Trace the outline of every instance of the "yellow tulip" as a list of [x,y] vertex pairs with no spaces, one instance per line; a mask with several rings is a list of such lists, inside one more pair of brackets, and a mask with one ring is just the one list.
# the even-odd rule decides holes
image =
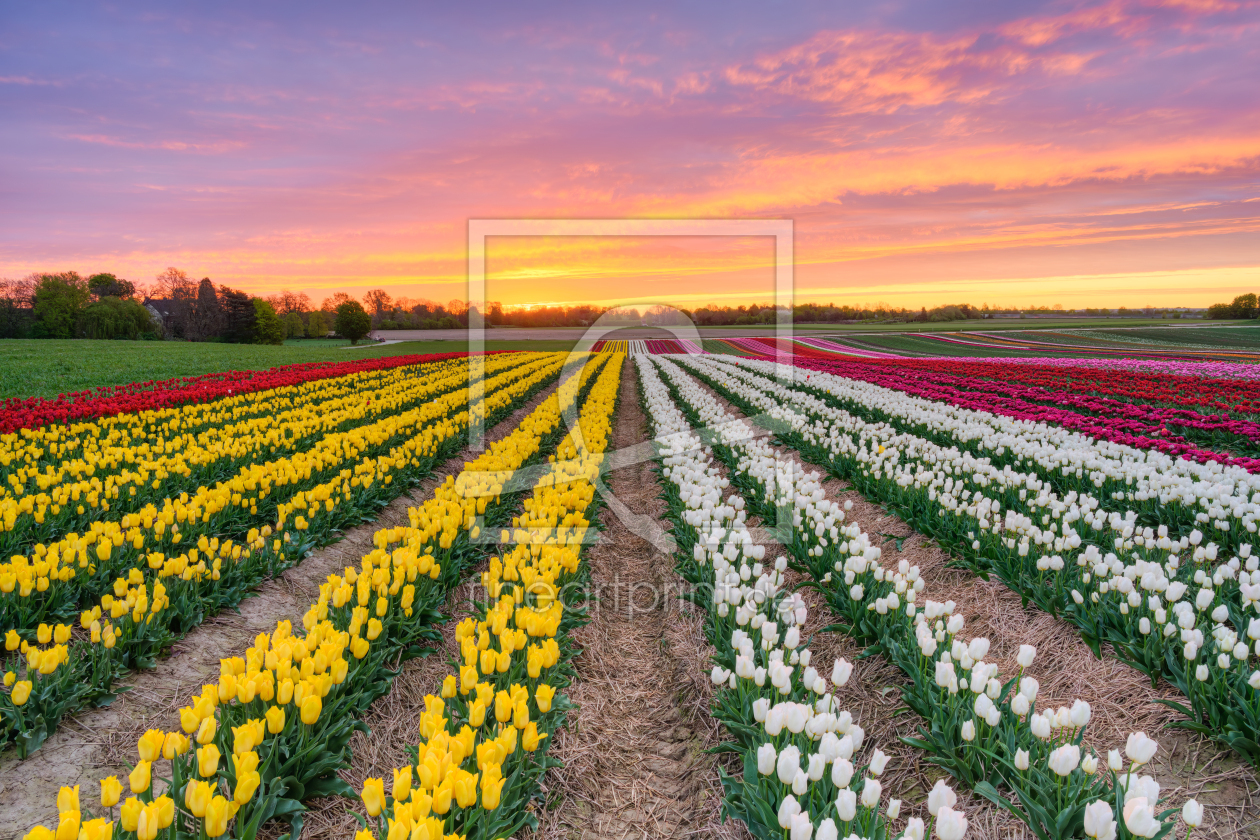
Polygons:
[[201,719],[193,708],[189,707],[184,707],[179,710],[181,729],[186,733],[191,734],[198,730],[201,723]]
[[64,644],[69,641],[71,633],[71,626],[64,624],[59,624],[54,627],[54,641],[58,644]]
[[6,651],[13,651],[19,648],[22,640],[16,630],[11,629],[7,632],[5,644]]
[[[502,789],[506,780],[502,778],[501,773],[496,778],[488,780],[483,779],[482,786],[482,796],[481,807],[487,810],[494,810],[498,808],[500,803]],[[497,768],[499,765],[490,765]]]
[[33,686],[31,680],[23,680],[15,682],[10,694],[10,700],[14,705],[19,707],[25,704],[28,700]]
[[158,807],[158,823],[159,829],[164,829],[170,826],[174,820],[175,812],[175,804],[173,799],[169,796],[164,795],[157,798],[154,802]]
[[198,769],[201,776],[206,777],[212,776],[216,773],[221,756],[218,746],[210,744],[197,749]]
[[513,712],[513,705],[511,697],[509,693],[505,691],[500,691],[496,694],[495,701],[495,707],[494,711],[496,720],[500,723],[506,723],[512,718]]
[[137,829],[136,831],[138,840],[155,840],[159,829],[158,808],[154,802],[144,806],[138,817]]
[[234,793],[234,801],[238,806],[243,804],[249,800],[257,789],[261,782],[260,774],[256,771],[252,771],[239,778]]
[[149,729],[139,740],[137,746],[139,756],[142,761],[151,762],[158,759],[161,754],[165,737],[163,731],[156,729]]
[[210,783],[202,781],[190,780],[185,788],[185,803],[191,813],[197,818],[205,817],[206,809],[213,795],[214,789]]
[[4,676],[3,684],[7,688],[12,687],[16,680],[16,672],[12,671],[7,671]]
[[546,685],[539,685],[535,692],[535,700],[540,712],[544,714],[550,712],[555,692],[554,686]]
[[448,778],[436,787],[433,794],[432,811],[439,815],[444,815],[450,810],[453,793],[453,789],[450,781]]
[[272,734],[278,734],[284,729],[285,721],[285,714],[284,709],[277,706],[272,706],[267,711],[265,717],[268,731]]
[[108,822],[102,818],[97,818],[84,823],[81,827],[79,836],[80,840],[112,840],[114,824],[112,821]]
[[133,796],[124,801],[120,809],[120,824],[124,831],[135,832],[137,828],[138,820],[140,814],[143,809],[143,803]]
[[518,701],[513,708],[513,726],[519,729],[523,729],[529,721],[529,714],[528,707],[524,701]]
[[78,810],[60,814],[59,824],[54,836],[55,840],[77,840],[79,833],[81,821],[81,815]]
[[42,825],[37,825],[24,835],[23,840],[54,840],[55,836],[53,831]]
[[522,733],[521,744],[524,750],[531,752],[535,751],[542,740],[549,736],[545,733],[539,733],[535,722],[531,721],[527,725]]
[[482,726],[484,722],[487,710],[487,704],[478,698],[471,705],[469,711],[469,724],[474,727],[478,728]]
[[397,820],[390,820],[386,840],[409,840],[410,836],[410,831],[407,823]]
[[111,808],[118,803],[122,790],[121,784],[117,776],[110,776],[101,780],[101,797],[100,799],[102,807]]
[[37,639],[39,644],[44,645],[48,644],[52,638],[52,627],[46,623],[39,623],[37,630]]
[[412,783],[412,767],[408,765],[401,769],[395,769],[393,772],[393,778],[392,795],[395,801],[400,803],[406,801],[410,795]]
[[130,790],[134,793],[142,793],[148,790],[151,782],[151,762],[142,760],[134,768],[129,775]]
[[460,770],[451,775],[455,777],[452,786],[455,799],[460,808],[468,808],[476,804],[477,798],[477,787],[478,775]]
[[355,836],[355,840],[376,840],[375,836],[370,829],[361,829]]
[[57,804],[58,812],[62,814],[72,811],[78,812],[80,809],[79,786],[75,785],[74,787],[64,786],[60,788],[57,797]]
[[348,673],[349,664],[343,657],[337,659],[331,666],[332,683],[339,685],[343,683]]
[[197,744],[205,746],[214,740],[217,730],[217,721],[213,715],[211,715],[202,720],[196,732],[195,740]]
[[301,705],[301,718],[302,722],[309,725],[313,725],[318,720],[322,707],[322,701],[320,696],[312,695],[305,698]]
[[455,675],[447,675],[443,682],[441,690],[441,697],[449,699],[455,697],[457,692],[457,685]]
[[222,836],[227,830],[227,824],[230,817],[229,803],[223,796],[217,795],[211,799],[206,808],[204,823],[206,834],[210,837]]
[[167,734],[163,744],[162,754],[165,759],[170,760],[177,756],[182,755],[189,749],[189,739],[182,732],[171,732]]
[[276,696],[276,702],[280,705],[287,705],[290,701],[293,695],[294,689],[294,684],[291,679],[286,678],[280,684]]
[[380,814],[384,805],[384,784],[382,778],[367,778],[362,789],[361,798],[369,816],[375,817]]

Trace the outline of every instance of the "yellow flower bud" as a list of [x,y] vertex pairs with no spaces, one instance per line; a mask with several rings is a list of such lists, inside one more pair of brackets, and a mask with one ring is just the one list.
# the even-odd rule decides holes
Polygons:
[[272,706],[267,711],[265,717],[268,731],[272,734],[278,734],[284,729],[285,721],[285,713],[283,708],[276,706]]
[[393,772],[393,782],[392,793],[393,797],[396,802],[405,802],[410,795],[412,782],[412,767],[408,765],[401,769],[395,769]]
[[185,803],[189,810],[195,817],[200,818],[205,817],[206,809],[213,795],[214,789],[209,782],[190,780],[185,789]]
[[57,806],[59,814],[64,814],[72,811],[76,812],[80,811],[79,786],[75,785],[74,787],[64,786],[60,788],[57,797]]
[[221,753],[215,744],[210,744],[197,749],[198,769],[201,776],[208,777],[215,775],[221,757]]
[[100,799],[102,807],[111,808],[118,803],[122,790],[121,781],[115,776],[110,776],[101,780],[101,795]]
[[148,790],[151,782],[151,763],[148,761],[140,760],[129,775],[129,780],[130,788],[133,793],[142,793]]
[[369,778],[365,780],[361,794],[361,798],[369,816],[375,817],[379,815],[384,805],[384,786],[382,778]]
[[304,724],[312,725],[317,721],[322,710],[322,699],[318,696],[313,694],[304,699],[301,705],[301,719]]
[[230,804],[224,797],[215,795],[207,805],[204,821],[207,836],[212,837],[222,836],[227,830],[227,824],[231,815]]
[[251,771],[238,779],[234,794],[234,801],[238,806],[248,802],[261,783],[261,779],[260,774],[256,771]]
[[140,759],[146,762],[152,762],[160,757],[165,738],[163,731],[156,729],[149,729],[139,740],[137,746]]

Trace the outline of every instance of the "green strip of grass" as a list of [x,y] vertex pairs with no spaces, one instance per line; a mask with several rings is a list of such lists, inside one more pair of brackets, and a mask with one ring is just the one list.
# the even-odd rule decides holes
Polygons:
[[[0,399],[14,397],[36,397],[55,398],[58,394],[76,392],[102,386],[176,378],[230,370],[259,370],[278,366],[323,361],[337,362],[402,355],[467,351],[467,341],[421,341],[350,348],[347,341],[317,340],[296,341],[282,346],[269,346],[176,342],[142,342],[74,340],[0,340]],[[570,351],[574,341],[486,341],[486,350]]]

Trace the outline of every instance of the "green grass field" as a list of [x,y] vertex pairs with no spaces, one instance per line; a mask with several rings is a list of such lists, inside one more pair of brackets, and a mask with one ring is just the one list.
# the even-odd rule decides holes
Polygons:
[[[277,346],[174,342],[141,342],[77,340],[14,340],[0,341],[0,399],[14,397],[48,397],[103,386],[198,375],[228,370],[259,370],[284,365],[323,361],[343,361],[401,355],[465,351],[467,342],[445,341],[410,342],[348,349],[348,341],[304,340]],[[486,350],[569,351],[573,341],[487,341]]]

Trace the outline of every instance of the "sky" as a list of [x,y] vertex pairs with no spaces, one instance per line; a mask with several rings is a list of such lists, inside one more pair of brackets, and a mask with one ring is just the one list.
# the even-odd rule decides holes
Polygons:
[[[318,301],[336,291],[446,300],[465,297],[469,219],[791,219],[797,300],[915,307],[940,305],[1201,306],[1260,288],[1260,3],[1223,0],[1064,2],[883,2],[461,3],[22,3],[0,0],[0,278],[42,271],[106,272],[147,283],[168,266],[262,295],[290,288]],[[774,240],[754,237],[491,237],[487,243],[487,298],[509,304],[598,302],[738,305],[772,299]]]

